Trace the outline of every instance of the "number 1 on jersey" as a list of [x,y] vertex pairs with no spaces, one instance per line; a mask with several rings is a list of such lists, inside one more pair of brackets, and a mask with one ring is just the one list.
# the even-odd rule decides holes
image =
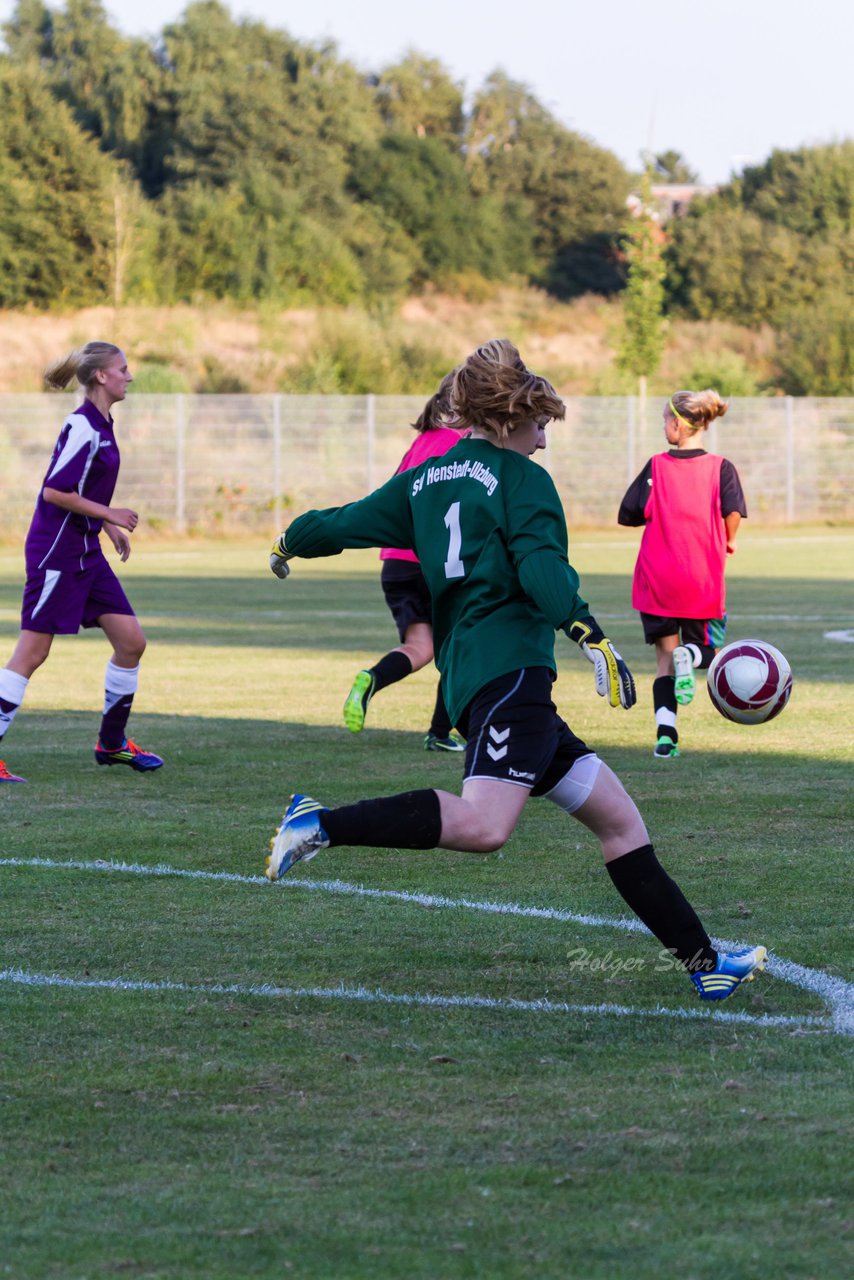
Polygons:
[[460,556],[462,541],[460,522],[460,501],[455,501],[448,509],[444,517],[444,523],[449,532],[449,539],[448,556],[444,565],[445,576],[449,579],[465,577],[465,566]]

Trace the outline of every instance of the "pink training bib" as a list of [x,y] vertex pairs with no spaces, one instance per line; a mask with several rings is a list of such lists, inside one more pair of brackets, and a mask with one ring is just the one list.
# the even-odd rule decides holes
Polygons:
[[644,512],[646,522],[634,573],[632,603],[637,610],[659,616],[704,619],[723,617],[725,610],[726,527],[721,513],[720,480],[722,457],[710,454],[680,459],[664,453],[653,456],[650,494]]

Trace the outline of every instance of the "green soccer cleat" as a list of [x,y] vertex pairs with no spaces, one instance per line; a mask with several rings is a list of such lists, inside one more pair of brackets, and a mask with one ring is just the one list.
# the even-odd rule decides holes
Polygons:
[[329,846],[329,839],[318,816],[329,808],[303,794],[293,794],[280,825],[270,842],[271,853],[267,856],[265,875],[272,881],[280,879],[299,861],[308,861],[321,850]]
[[674,759],[680,757],[680,752],[677,744],[669,736],[661,736],[658,740],[653,752],[654,759]]
[[690,651],[686,646],[682,645],[674,648],[672,657],[675,679],[675,695],[677,703],[681,705],[687,705],[691,703],[694,696],[696,685],[693,659]]
[[367,710],[375,688],[375,678],[369,670],[361,670],[356,676],[343,708],[343,717],[345,726],[351,733],[360,733],[364,727]]
[[722,1001],[734,993],[742,983],[753,981],[756,973],[764,970],[767,962],[767,952],[765,947],[759,946],[732,953],[719,953],[716,967],[713,973],[695,973],[690,976],[702,1001]]
[[465,751],[467,744],[454,732],[445,737],[441,737],[429,731],[424,740],[424,750],[432,752],[460,753]]

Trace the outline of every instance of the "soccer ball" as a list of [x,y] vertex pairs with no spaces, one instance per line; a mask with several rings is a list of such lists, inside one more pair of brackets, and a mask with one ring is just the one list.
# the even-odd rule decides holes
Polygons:
[[781,652],[771,645],[761,640],[744,640],[728,644],[717,653],[708,670],[707,687],[712,702],[718,711],[729,720],[748,725],[763,723],[776,717],[787,706],[792,687],[792,676],[789,663]]

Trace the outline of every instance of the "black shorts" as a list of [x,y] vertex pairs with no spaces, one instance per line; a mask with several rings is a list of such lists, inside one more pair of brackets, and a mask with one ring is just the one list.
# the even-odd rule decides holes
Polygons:
[[681,643],[693,643],[701,647],[707,646],[718,648],[724,646],[727,618],[704,620],[667,617],[641,612],[640,615],[646,643],[652,645],[657,639],[672,636],[681,637]]
[[432,625],[432,601],[420,564],[401,560],[391,559],[382,562],[381,583],[385,599],[397,626],[401,642],[405,641],[405,634],[410,625],[417,622]]
[[464,779],[483,778],[508,782],[531,789],[533,795],[543,795],[557,785],[579,757],[592,754],[592,750],[572,732],[559,715],[551,697],[554,675],[548,668],[534,667],[514,671],[497,678],[484,686],[464,710],[457,727],[467,740]]

